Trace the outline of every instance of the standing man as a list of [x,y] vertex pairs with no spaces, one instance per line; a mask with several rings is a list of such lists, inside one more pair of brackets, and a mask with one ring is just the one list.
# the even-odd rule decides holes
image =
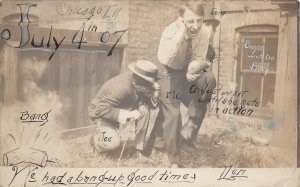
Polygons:
[[100,152],[110,151],[116,149],[120,144],[120,137],[116,130],[119,126],[119,123],[125,123],[131,121],[135,121],[135,133],[136,131],[135,146],[140,157],[149,155],[155,138],[155,124],[159,111],[158,102],[158,98],[160,86],[156,83],[158,80],[158,69],[153,63],[144,60],[140,60],[135,63],[129,65],[130,72],[123,73],[107,81],[101,88],[89,105],[88,111],[90,119],[96,123],[98,127],[98,134],[96,135],[91,143],[94,143],[95,148]]
[[[216,29],[220,22],[216,19],[214,15],[212,15],[212,11],[215,9],[210,4],[206,4],[208,5],[204,6],[205,12],[205,17],[203,23],[209,32],[210,33],[209,44],[206,56],[206,61],[209,61],[210,65],[211,64],[217,59],[215,50],[213,46],[215,31],[216,33]],[[187,132],[188,130],[187,126],[184,127],[181,132],[186,139],[189,139],[190,137],[190,141],[188,143],[193,146],[196,139],[201,126],[201,124],[200,124],[193,130],[192,130],[189,132],[184,133],[186,128],[187,128]],[[204,71],[212,73],[212,66],[208,66],[210,67],[204,69]],[[206,97],[210,99],[211,97],[212,96],[208,97]]]
[[[162,34],[158,50],[158,60],[164,67],[163,77],[160,83],[162,87],[161,94],[162,102],[163,122],[162,124],[164,145],[168,153],[169,159],[173,167],[177,167],[180,162],[179,141],[180,133],[187,142],[191,141],[192,132],[200,126],[206,112],[206,104],[210,101],[212,89],[216,87],[216,82],[214,76],[211,71],[203,71],[212,64],[206,58],[210,36],[209,30],[203,26],[204,12],[204,7],[200,4],[197,5],[187,4],[179,10],[179,16],[177,20],[166,27]],[[183,103],[188,109],[188,120],[181,131],[182,126],[180,110],[180,103]],[[195,88],[199,91],[196,93],[190,91]],[[205,92],[199,92],[202,90]],[[155,142],[159,144],[160,142]]]

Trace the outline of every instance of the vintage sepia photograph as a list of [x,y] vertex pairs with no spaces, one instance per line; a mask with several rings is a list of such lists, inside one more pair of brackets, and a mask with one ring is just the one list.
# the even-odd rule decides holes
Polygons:
[[[170,186],[175,176],[170,172],[177,168],[183,169],[219,168],[217,180],[247,179],[246,170],[233,168],[296,168],[300,166],[299,137],[299,76],[299,47],[299,3],[294,0],[22,0],[1,0],[0,5],[0,138],[1,179],[0,186],[15,186],[19,173],[27,175],[24,185],[36,185],[32,172],[36,169],[55,168],[59,171],[65,168],[169,168],[166,172],[158,170],[146,179],[160,175],[159,181],[165,180]],[[61,180],[46,171],[40,179],[44,185],[89,186],[99,186],[90,179],[80,181],[74,180],[61,175]],[[196,174],[181,175],[184,186],[198,180]],[[121,183],[121,176],[114,185],[130,186],[138,171],[137,169],[130,183]],[[283,186],[282,182],[270,181],[269,186]],[[283,183],[287,186],[298,186],[293,182]]]

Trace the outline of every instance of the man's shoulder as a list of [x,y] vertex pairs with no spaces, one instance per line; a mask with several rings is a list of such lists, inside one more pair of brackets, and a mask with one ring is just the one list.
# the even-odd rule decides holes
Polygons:
[[178,30],[177,21],[175,21],[171,23],[164,29],[163,34],[163,36],[167,37],[171,37],[170,38],[174,36]]
[[200,30],[200,32],[198,36],[203,37],[208,37],[209,38],[211,33],[210,33],[209,29],[205,26],[202,26]]
[[131,80],[130,82],[132,75],[131,77],[132,73],[128,71],[129,72],[125,72],[118,75],[112,78],[106,82],[103,86],[104,87],[122,87],[126,86],[125,87],[131,84]]
[[174,21],[168,25],[166,25],[168,26],[164,29],[167,30],[177,29],[177,21],[178,20]]
[[121,73],[114,78],[118,79],[124,79],[129,80],[132,76],[132,72],[130,71],[126,71]]

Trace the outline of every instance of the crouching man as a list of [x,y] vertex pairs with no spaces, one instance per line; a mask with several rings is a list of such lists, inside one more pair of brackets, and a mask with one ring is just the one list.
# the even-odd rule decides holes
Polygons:
[[135,141],[135,147],[137,150],[139,156],[150,155],[154,143],[155,135],[155,125],[156,119],[159,113],[158,100],[160,86],[156,83],[158,80],[158,69],[152,62],[141,60],[128,66],[130,71],[121,74],[109,80],[102,86],[97,94],[91,102],[88,109],[90,119],[97,124],[98,130],[97,134],[94,138],[94,143],[97,143],[96,148],[98,152],[105,152],[113,150],[120,146],[121,138],[116,130],[121,122],[123,124],[131,121],[135,121],[135,132],[136,136]]

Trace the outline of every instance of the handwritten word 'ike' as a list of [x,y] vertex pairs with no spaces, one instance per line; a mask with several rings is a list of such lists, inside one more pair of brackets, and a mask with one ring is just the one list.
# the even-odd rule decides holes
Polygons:
[[[11,47],[16,48],[20,48],[25,47],[28,43],[31,37],[30,36],[30,32],[29,28],[30,22],[28,15],[29,13],[30,7],[35,7],[38,5],[36,4],[27,3],[25,4],[17,4],[20,8],[20,20],[18,24],[20,28],[21,34],[20,41],[19,45],[15,46],[12,45],[7,42],[11,39],[12,34],[9,29],[6,29],[2,30],[1,34],[1,38],[4,43],[5,44]],[[56,37],[52,36],[52,25],[49,32],[49,36],[46,45],[44,45],[44,35],[42,38],[39,44],[35,44],[35,35],[32,36],[31,42],[31,46],[35,48],[50,48],[51,46],[51,36],[54,43],[55,47],[48,60],[50,61],[55,53],[59,48],[65,39],[65,35],[62,39],[57,39]],[[78,32],[75,33],[72,40],[72,44],[78,44],[77,50],[81,48],[81,44],[86,43],[88,42],[84,41],[83,42],[83,37],[85,29],[85,26],[86,22],[90,20],[90,19],[93,15],[91,17],[87,18],[87,20],[83,23]],[[113,51],[113,50],[123,35],[128,29],[117,31],[111,34],[117,35],[115,34],[121,33],[119,37],[114,44],[110,50],[107,56],[111,56]],[[100,40],[103,44],[108,42],[110,37],[110,33],[107,31],[101,34]]]
[[244,169],[233,169],[233,166],[225,166],[225,167],[221,174],[217,180],[228,180],[233,181],[237,179],[235,178],[247,178],[249,177],[245,175],[246,170]]

